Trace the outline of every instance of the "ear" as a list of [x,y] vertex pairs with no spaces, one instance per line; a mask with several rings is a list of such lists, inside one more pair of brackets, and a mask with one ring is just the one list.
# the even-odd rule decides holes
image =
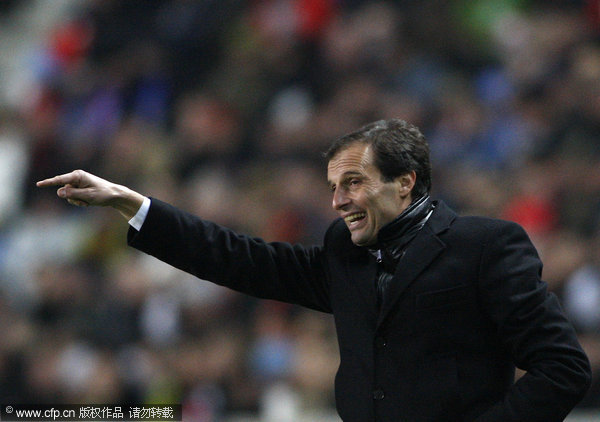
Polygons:
[[411,194],[413,188],[416,182],[416,171],[410,171],[410,172],[400,176],[396,179],[398,183],[399,187],[400,196],[405,197]]

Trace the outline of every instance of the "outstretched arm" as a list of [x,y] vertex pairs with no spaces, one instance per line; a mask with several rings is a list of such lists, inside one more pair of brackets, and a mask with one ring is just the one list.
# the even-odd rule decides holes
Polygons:
[[144,200],[144,196],[124,186],[116,184],[81,170],[75,170],[75,171],[50,178],[37,182],[37,187],[56,186],[61,186],[57,191],[58,196],[65,199],[71,204],[79,206],[109,206],[115,209],[121,213],[125,219],[130,220],[138,211]]

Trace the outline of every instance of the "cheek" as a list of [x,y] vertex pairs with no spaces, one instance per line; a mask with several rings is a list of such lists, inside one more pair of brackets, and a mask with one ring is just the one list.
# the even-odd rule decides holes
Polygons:
[[397,204],[390,198],[385,198],[378,198],[378,200],[373,200],[370,205],[370,214],[372,214],[371,218],[375,221],[376,224],[380,226],[384,225],[394,219],[400,213]]
[[368,190],[370,191],[366,191],[364,198],[365,204],[375,213],[376,213],[383,209],[387,207],[387,203],[388,202],[386,195],[383,195],[381,191]]

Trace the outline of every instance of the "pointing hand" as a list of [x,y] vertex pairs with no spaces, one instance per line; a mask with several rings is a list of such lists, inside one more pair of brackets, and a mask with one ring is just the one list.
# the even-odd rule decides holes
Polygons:
[[61,186],[57,191],[58,196],[65,199],[71,204],[79,206],[110,206],[118,210],[125,218],[129,219],[133,217],[143,202],[144,196],[125,187],[111,182],[91,174],[82,170],[76,170],[68,173],[60,175],[37,182],[37,187],[57,186]]

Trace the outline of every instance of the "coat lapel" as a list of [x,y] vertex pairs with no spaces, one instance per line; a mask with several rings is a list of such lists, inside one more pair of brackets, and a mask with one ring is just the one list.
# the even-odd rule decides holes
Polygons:
[[456,216],[442,201],[436,203],[436,207],[430,219],[408,246],[404,255],[400,260],[393,279],[385,294],[381,310],[378,319],[378,326],[383,322],[399,298],[406,289],[431,263],[446,247],[444,243],[436,235],[445,230]]

